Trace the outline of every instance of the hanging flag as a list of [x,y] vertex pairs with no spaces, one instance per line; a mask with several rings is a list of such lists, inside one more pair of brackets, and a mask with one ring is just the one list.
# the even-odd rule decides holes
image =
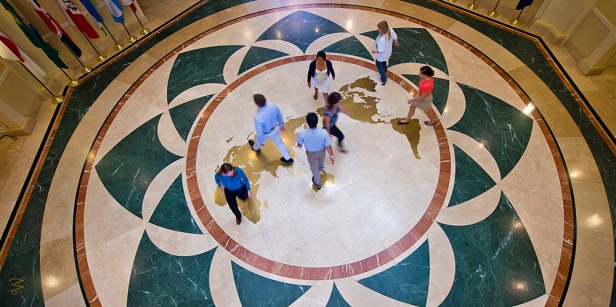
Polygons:
[[25,58],[22,55],[20,50],[17,45],[16,45],[7,37],[0,31],[0,42],[3,42],[0,45],[0,56],[5,59],[16,61],[25,62]]
[[22,62],[24,66],[28,68],[29,71],[41,77],[45,76],[45,72],[24,52],[10,39],[6,35],[0,31],[0,57],[9,60]]
[[525,8],[526,6],[530,6],[532,4],[533,0],[520,0],[516,7],[516,10],[521,10]]
[[90,38],[95,39],[100,37],[97,32],[86,19],[78,8],[74,4],[71,0],[58,0],[60,7],[62,7],[68,20],[79,29],[79,31],[86,34]]
[[134,11],[133,12],[137,13],[137,6],[133,0],[120,0],[122,3],[122,5],[126,5],[130,6],[130,9]]
[[30,41],[35,47],[40,48],[57,67],[62,68],[69,68],[59,56],[57,50],[52,47],[49,43],[47,43],[36,29],[36,28],[22,18],[6,0],[0,0],[0,3],[6,10],[24,34]]
[[107,34],[103,26],[104,21],[102,17],[98,11],[96,7],[92,2],[91,0],[80,0],[80,1],[84,6],[91,16],[97,21],[97,25],[102,32],[107,36]]
[[129,6],[130,6],[131,10],[135,13],[137,13],[137,6],[136,1],[132,0],[121,0],[122,5]]
[[73,41],[70,37],[51,15],[48,14],[40,5],[36,0],[28,0],[37,13],[47,26],[52,33],[56,34],[65,45],[72,51],[75,56],[80,57],[82,53],[80,49]]
[[122,7],[118,1],[119,0],[104,0],[115,22],[124,24],[124,18],[123,11]]

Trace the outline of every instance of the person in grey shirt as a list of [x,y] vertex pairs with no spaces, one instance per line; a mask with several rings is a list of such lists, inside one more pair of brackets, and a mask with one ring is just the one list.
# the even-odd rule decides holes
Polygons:
[[264,145],[267,140],[271,139],[275,144],[283,156],[279,159],[284,163],[293,164],[293,160],[288,149],[282,140],[280,135],[285,129],[282,115],[278,107],[273,102],[267,102],[266,98],[261,94],[254,94],[253,99],[258,108],[257,113],[254,118],[256,141],[250,140],[248,142],[251,147],[254,151],[259,152],[261,147]]
[[320,173],[323,169],[325,157],[325,150],[329,153],[331,163],[334,164],[334,157],[329,134],[324,128],[317,128],[318,122],[318,115],[313,112],[307,114],[306,119],[308,126],[308,128],[302,131],[297,135],[296,142],[299,147],[305,146],[306,153],[312,174],[312,181],[317,189],[321,189]]

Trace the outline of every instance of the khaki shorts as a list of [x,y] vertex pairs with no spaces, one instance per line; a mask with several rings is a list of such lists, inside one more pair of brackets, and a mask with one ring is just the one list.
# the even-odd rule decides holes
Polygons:
[[[425,112],[427,112],[431,107],[432,101],[433,103],[433,98],[432,94],[429,95],[421,100],[415,101],[411,104],[419,108]],[[415,98],[419,97],[419,94],[418,94],[414,96],[416,97]]]

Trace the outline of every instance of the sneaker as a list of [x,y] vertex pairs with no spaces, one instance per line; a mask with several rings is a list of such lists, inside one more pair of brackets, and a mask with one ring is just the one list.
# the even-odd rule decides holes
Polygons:
[[316,183],[315,184],[314,177],[312,177],[312,181],[315,186],[317,189],[321,189],[321,185]]
[[339,151],[342,153],[346,153],[348,152],[346,148],[346,147],[341,144],[341,145],[338,146]]
[[254,146],[255,142],[252,140],[248,140],[248,143],[253,151],[258,152],[260,151],[260,149],[256,150],[255,151]]
[[281,157],[280,160],[281,161],[284,163],[291,164],[293,164],[294,160],[291,158],[288,159],[288,160],[283,157]]

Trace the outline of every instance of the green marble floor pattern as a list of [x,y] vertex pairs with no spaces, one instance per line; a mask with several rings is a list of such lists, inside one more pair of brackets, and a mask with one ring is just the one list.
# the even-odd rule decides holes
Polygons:
[[512,306],[522,304],[532,300],[546,293],[542,272],[532,243],[514,208],[503,192],[498,206],[489,217],[475,224],[461,227],[441,224],[451,243],[454,251],[456,267],[453,287],[441,306]]
[[[504,193],[496,210],[486,219],[473,225],[459,226],[440,225],[451,241],[456,260],[456,278],[444,305],[490,304],[507,305],[524,303],[545,294],[546,290],[538,261],[531,241],[523,226],[512,233],[511,224],[521,221]],[[12,306],[23,303],[42,306],[39,262],[40,228],[47,192],[60,157],[78,123],[94,101],[113,79],[141,53],[181,28],[208,15],[245,1],[213,1],[198,9],[75,90],[43,168],[34,191],[0,276],[3,282],[17,277],[24,279],[25,288],[16,295],[9,295],[8,283],[2,282],[1,306]],[[129,290],[129,304],[155,305],[176,302],[204,305],[212,304],[207,275],[215,250],[191,257],[174,256],[157,249],[145,232],[135,258]],[[161,170],[179,157],[167,151],[158,138],[157,125],[161,116],[157,116],[132,132],[112,149],[95,167],[110,194],[131,213],[141,218],[141,203],[147,187],[124,186],[120,183],[136,176],[144,182],[151,182]],[[479,141],[489,138],[488,149],[497,162],[502,177],[506,176],[521,158],[530,138],[532,120],[511,106],[484,92],[459,84],[466,98],[468,113],[451,129],[468,135]],[[429,281],[429,252],[427,242],[396,266],[360,281],[366,288],[402,302],[425,306]],[[225,61],[211,60],[214,55],[227,58],[244,46],[218,46],[181,53],[174,64],[169,79],[168,104],[189,88],[206,83],[225,83],[222,73]],[[271,306],[286,306],[301,297],[310,287],[279,282],[253,273],[233,261],[233,275],[240,300],[244,303],[262,302]],[[324,35],[347,31],[327,19],[307,12],[300,11],[287,16],[263,33],[256,41],[272,39],[273,30],[284,31],[283,39],[306,51],[311,42]],[[175,231],[199,233],[194,220],[186,217],[187,203],[178,176],[149,221]],[[401,46],[410,52],[392,58],[392,63],[427,63],[447,73],[447,65],[439,46],[425,29],[396,29],[402,42],[423,41],[422,47]],[[203,97],[173,108],[169,111],[178,133],[186,140],[190,127],[188,123],[195,118],[211,97]],[[494,183],[479,174],[476,178],[455,180],[454,189],[463,190],[478,179],[483,185],[472,193],[458,198],[457,204],[480,193]],[[476,168],[470,156],[456,147],[456,169]],[[356,48],[359,41],[353,36],[328,46],[325,50],[346,50]],[[334,285],[327,306],[348,306],[343,293]],[[247,70],[273,58],[264,57],[261,50],[245,58]],[[504,286],[521,279],[526,280],[522,293],[507,292]],[[193,226],[186,228],[160,216],[179,211],[183,222]],[[308,20],[318,24],[322,31],[319,36],[304,28],[301,20]],[[595,150],[601,146],[584,122],[581,131],[589,133]],[[369,59],[369,52],[363,47],[348,54]],[[512,35],[500,33],[498,42],[508,45]],[[526,59],[532,52],[513,48],[514,54]],[[546,72],[535,60],[526,63],[537,72]],[[408,1],[430,8],[436,5],[425,1]],[[562,86],[557,79],[550,79],[548,84],[555,88]],[[437,79],[445,88],[449,88],[449,80]],[[597,158],[609,165],[611,160],[602,158],[600,149]],[[391,282],[397,282],[400,291],[392,291]],[[434,102],[441,113],[445,102]],[[494,123],[489,129],[481,123],[486,121]],[[207,68],[202,65],[195,69],[195,63],[203,64],[208,59]],[[141,168],[147,172],[138,171],[144,162],[151,163]],[[490,28],[481,22],[477,27]],[[499,106],[485,110],[486,106]],[[478,24],[472,19],[471,25]]]

